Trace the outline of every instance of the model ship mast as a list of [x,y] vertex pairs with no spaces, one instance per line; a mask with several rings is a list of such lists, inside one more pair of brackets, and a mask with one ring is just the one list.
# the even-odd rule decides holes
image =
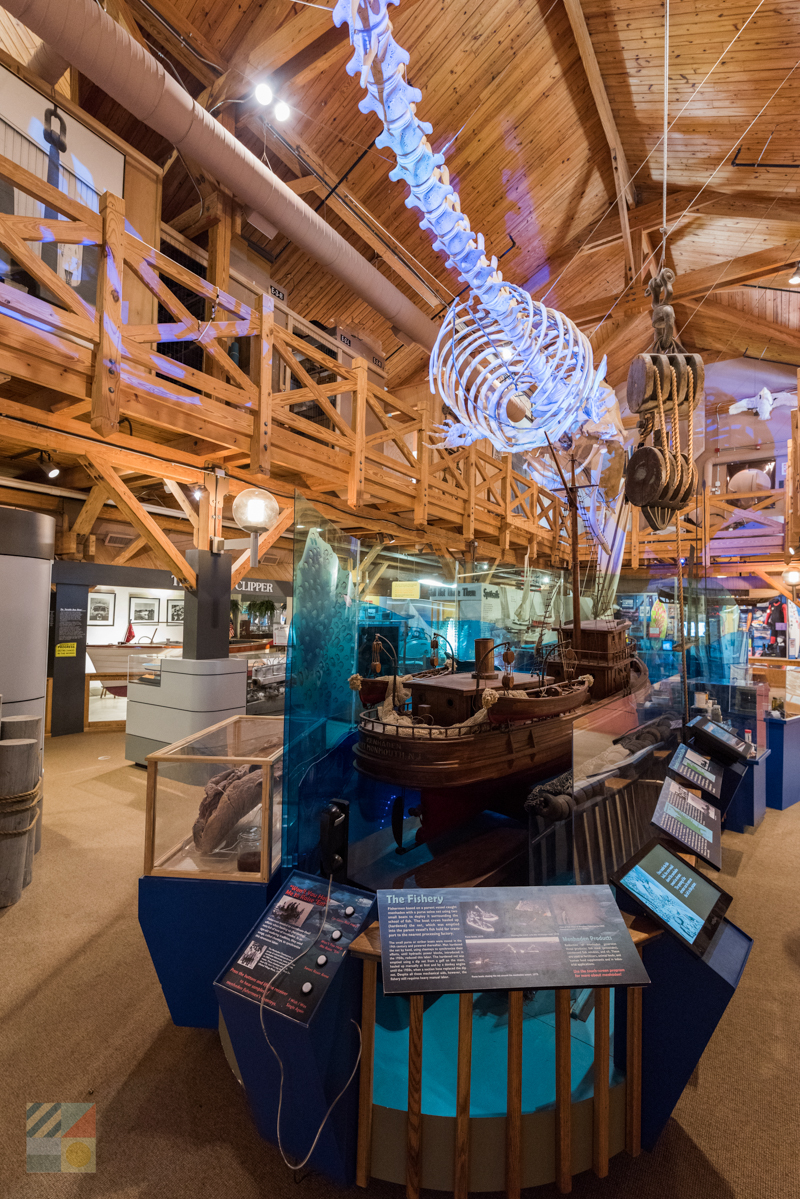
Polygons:
[[571,487],[567,483],[557,456],[548,435],[546,434],[549,448],[562,482],[567,499],[571,520],[572,591],[573,621],[572,649],[579,657],[581,646],[581,629],[578,539],[578,518],[577,487],[575,475],[575,459],[573,454],[571,460]]

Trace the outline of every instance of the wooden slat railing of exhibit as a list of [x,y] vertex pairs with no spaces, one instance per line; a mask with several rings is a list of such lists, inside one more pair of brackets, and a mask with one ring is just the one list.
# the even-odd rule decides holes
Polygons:
[[[37,388],[38,407],[0,398],[0,439],[80,455],[91,451],[80,441],[91,425],[96,445],[125,448],[130,458],[150,445],[162,458],[171,438],[191,436],[207,445],[197,465],[229,467],[239,484],[272,479],[285,497],[295,486],[316,501],[326,499],[372,532],[394,521],[393,536],[462,552],[470,546],[479,556],[520,563],[528,551],[552,565],[566,563],[570,551],[559,499],[477,445],[452,452],[430,445],[438,417],[432,396],[410,401],[375,387],[364,358],[345,366],[275,323],[272,298],[261,295],[253,309],[140,240],[125,221],[125,202],[109,193],[100,198],[98,213],[1,155],[0,176],[61,219],[0,215],[0,245],[50,299],[41,299],[18,287],[0,283],[0,340],[4,372]],[[90,305],[31,245],[50,243],[100,247],[96,302]],[[126,323],[128,292],[137,296],[136,312],[143,312],[142,296],[150,293],[172,319],[157,324]],[[203,371],[157,352],[162,342],[194,342],[204,350]],[[272,392],[274,352],[288,365],[296,387],[292,391]],[[192,316],[176,287],[203,299],[209,319]],[[121,416],[146,428],[142,437],[118,437]],[[325,368],[335,381],[319,384],[300,360]],[[63,397],[50,411],[40,407],[44,387]],[[297,409],[309,401],[316,403],[316,421]],[[238,341],[242,366],[229,351],[232,341]],[[152,478],[152,458],[142,470]],[[178,463],[192,458],[182,451]]]
[[[381,951],[379,925],[375,922],[351,944],[351,953],[363,960],[362,1028],[356,1182],[365,1188],[370,1182],[373,1148],[373,1096],[377,985]],[[571,1192],[573,1171],[573,1103],[571,1083],[571,1038],[570,989],[555,989],[555,1180],[562,1195]],[[505,1123],[505,1192],[509,1199],[518,1199],[523,1182],[522,1054],[523,1044],[523,991],[508,991],[507,1108]],[[459,994],[455,1136],[452,1177],[454,1199],[467,1199],[470,1187],[470,1141],[473,1121],[470,1117],[473,993]],[[407,1199],[419,1199],[422,1177],[423,1116],[422,1112],[423,994],[409,995],[408,1089],[405,1154]],[[607,1177],[609,1161],[610,990],[598,987],[594,993],[594,1053],[592,1121],[592,1167],[597,1177]],[[641,1141],[642,988],[628,988],[625,1112],[625,1148],[630,1155],[639,1155]],[[639,953],[647,942],[659,936],[661,931],[650,921],[623,914]]]

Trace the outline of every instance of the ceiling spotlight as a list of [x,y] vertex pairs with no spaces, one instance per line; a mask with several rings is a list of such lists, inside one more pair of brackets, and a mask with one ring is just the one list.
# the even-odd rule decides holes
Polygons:
[[260,83],[255,87],[254,96],[257,102],[264,106],[269,105],[273,98],[273,93],[271,88],[266,83]]
[[796,266],[793,272],[788,281],[790,285],[800,285],[800,260],[796,265]]
[[[274,115],[276,120],[280,122],[286,121],[290,115],[290,107],[284,102],[279,100],[274,109]],[[800,282],[800,277],[797,281]]]
[[784,571],[783,570],[781,578],[784,582],[790,586],[794,587],[800,584],[800,569],[795,567],[791,567]]
[[202,498],[205,493],[205,487],[201,485],[195,487],[192,492],[193,497],[198,501]]
[[789,549],[789,555],[794,556],[796,552],[794,548],[790,546]]
[[512,347],[507,346],[500,348],[499,355],[502,360],[506,362],[510,361],[513,356],[514,352]]
[[48,478],[53,479],[59,476],[60,470],[52,461],[50,454],[47,452],[40,451],[38,457],[38,464]]

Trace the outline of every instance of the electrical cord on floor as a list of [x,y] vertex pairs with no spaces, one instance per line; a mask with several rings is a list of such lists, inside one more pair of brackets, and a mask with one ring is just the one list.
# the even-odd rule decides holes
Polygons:
[[360,1026],[355,1020],[351,1019],[359,1034],[359,1048],[354,1067],[345,1085],[330,1105],[319,1127],[309,1150],[304,1159],[297,1163],[290,1162],[283,1149],[281,1137],[281,1117],[284,1082],[284,1068],[282,1060],[269,1039],[263,1020],[265,996],[281,974],[285,973],[314,947],[324,930],[329,908],[333,874],[329,878],[325,909],[320,927],[310,944],[288,963],[280,967],[265,986],[259,1004],[259,1014],[262,1031],[265,1039],[278,1064],[280,1073],[279,1099],[276,1122],[277,1140],[279,1151],[287,1167],[296,1173],[306,1165],[314,1151],[327,1121],[338,1103],[352,1083],[361,1060],[363,1040]]

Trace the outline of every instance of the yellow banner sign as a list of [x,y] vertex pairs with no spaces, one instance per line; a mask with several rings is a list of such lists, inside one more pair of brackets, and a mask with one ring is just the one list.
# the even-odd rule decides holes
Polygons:
[[77,642],[69,642],[67,643],[60,643],[55,646],[55,657],[77,657]]
[[419,581],[392,581],[392,599],[420,599],[420,585]]

